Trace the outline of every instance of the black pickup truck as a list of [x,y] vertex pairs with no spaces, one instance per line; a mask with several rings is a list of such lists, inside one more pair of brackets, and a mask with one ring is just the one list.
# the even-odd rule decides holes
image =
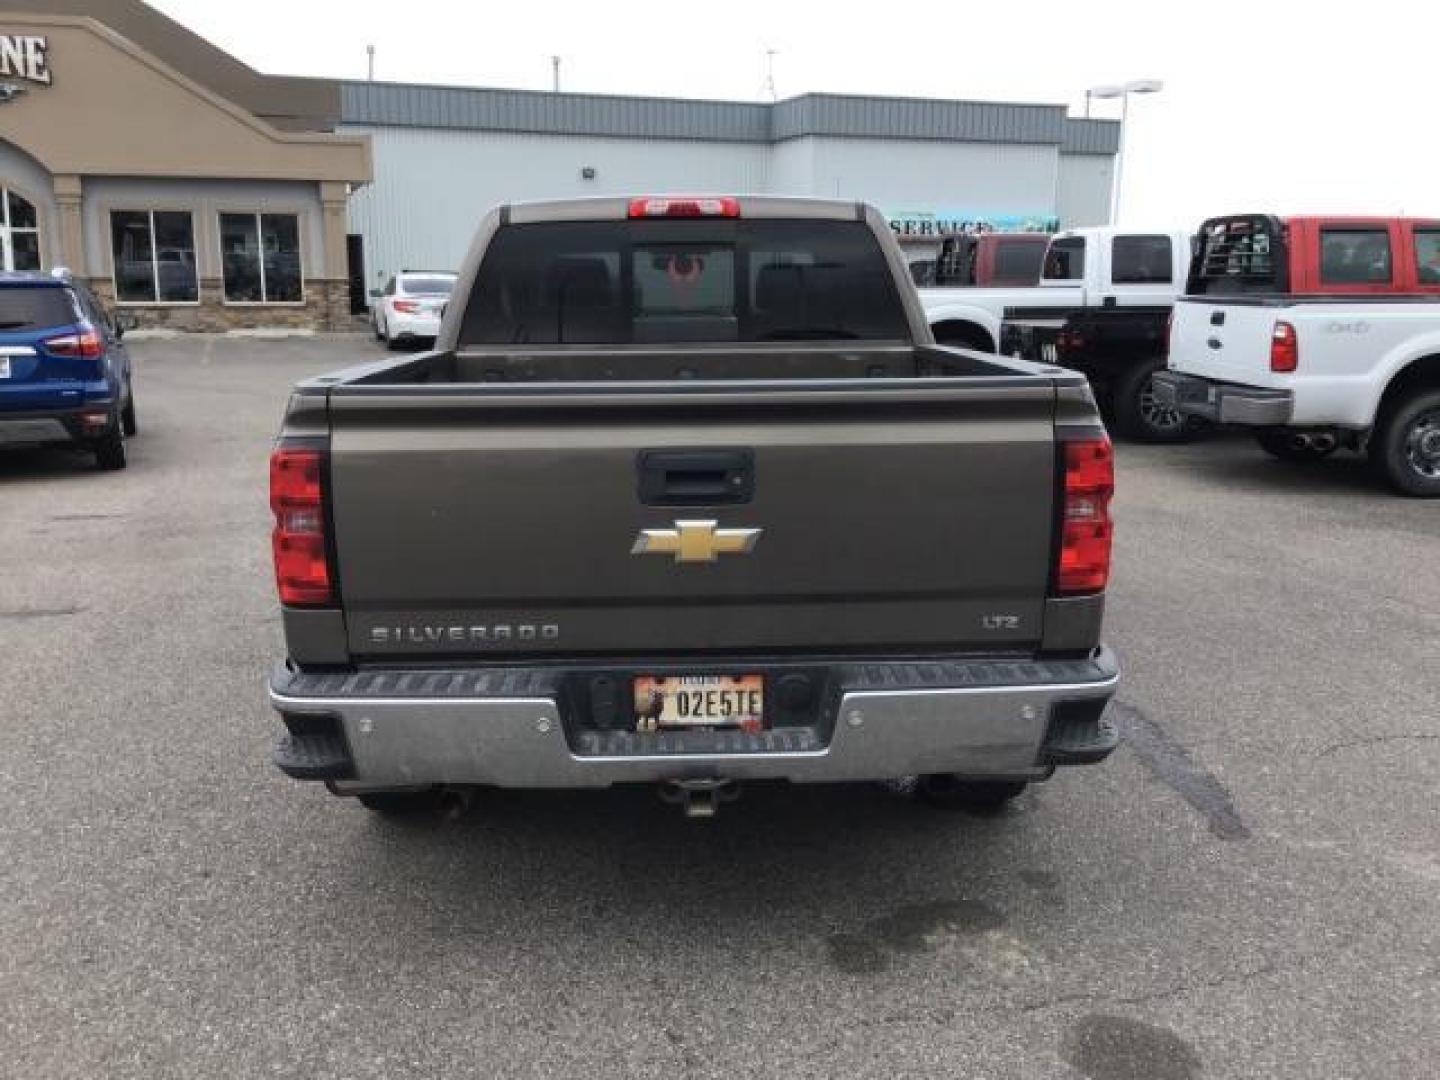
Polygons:
[[273,671],[269,697],[287,727],[274,756],[280,769],[386,812],[410,810],[452,786],[599,787],[624,782],[657,783],[692,814],[709,814],[739,780],[862,781],[919,778],[918,791],[942,803],[999,803],[1060,766],[1102,760],[1118,738],[1102,715],[1119,677],[1099,635],[1110,556],[1111,450],[1084,377],[1058,368],[934,345],[899,248],[876,210],[853,203],[772,198],[662,197],[503,206],[484,221],[458,280],[434,353],[360,366],[296,386],[271,463],[275,563],[289,656]]

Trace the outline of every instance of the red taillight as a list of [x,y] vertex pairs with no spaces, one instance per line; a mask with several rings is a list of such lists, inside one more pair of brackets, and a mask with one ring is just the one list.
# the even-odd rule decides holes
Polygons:
[[739,200],[733,197],[642,197],[632,199],[629,204],[628,217],[633,218],[662,217],[721,217],[736,218],[740,216]]
[[1297,371],[1298,366],[1298,342],[1295,328],[1287,322],[1278,321],[1273,328],[1270,355],[1270,366],[1272,371],[1285,373]]
[[332,586],[328,563],[323,500],[324,455],[318,448],[280,444],[272,453],[270,460],[270,501],[275,520],[272,541],[277,587],[283,604],[325,604],[332,600]]
[[1105,588],[1109,575],[1113,529],[1108,509],[1114,489],[1112,445],[1104,434],[1062,443],[1064,468],[1059,545],[1055,578],[1057,593],[1064,595],[1099,592]]
[[42,341],[41,347],[53,356],[95,359],[101,357],[104,351],[104,344],[102,336],[95,329],[86,327],[74,333],[59,336]]
[[419,310],[420,306],[419,301],[401,299],[397,299],[393,303],[394,310],[405,313],[413,313]]

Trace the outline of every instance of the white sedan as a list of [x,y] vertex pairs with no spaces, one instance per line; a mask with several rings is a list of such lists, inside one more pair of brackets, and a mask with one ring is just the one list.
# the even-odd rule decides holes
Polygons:
[[376,291],[371,309],[372,323],[376,339],[385,342],[391,350],[403,343],[433,340],[438,334],[441,318],[455,283],[456,274],[436,272],[403,272],[391,278],[383,290]]

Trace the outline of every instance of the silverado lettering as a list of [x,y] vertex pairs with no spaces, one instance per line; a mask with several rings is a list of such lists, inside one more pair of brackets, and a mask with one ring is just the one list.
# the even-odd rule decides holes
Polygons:
[[479,644],[512,641],[554,641],[560,639],[560,627],[554,624],[438,625],[375,626],[370,628],[369,639],[372,644],[382,646],[402,643],[425,644]]

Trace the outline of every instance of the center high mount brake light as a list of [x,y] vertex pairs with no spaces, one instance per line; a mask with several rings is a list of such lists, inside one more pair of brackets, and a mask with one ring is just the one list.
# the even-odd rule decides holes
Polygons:
[[707,217],[739,218],[740,214],[739,201],[734,197],[688,196],[669,196],[665,197],[636,197],[629,202],[628,218]]

